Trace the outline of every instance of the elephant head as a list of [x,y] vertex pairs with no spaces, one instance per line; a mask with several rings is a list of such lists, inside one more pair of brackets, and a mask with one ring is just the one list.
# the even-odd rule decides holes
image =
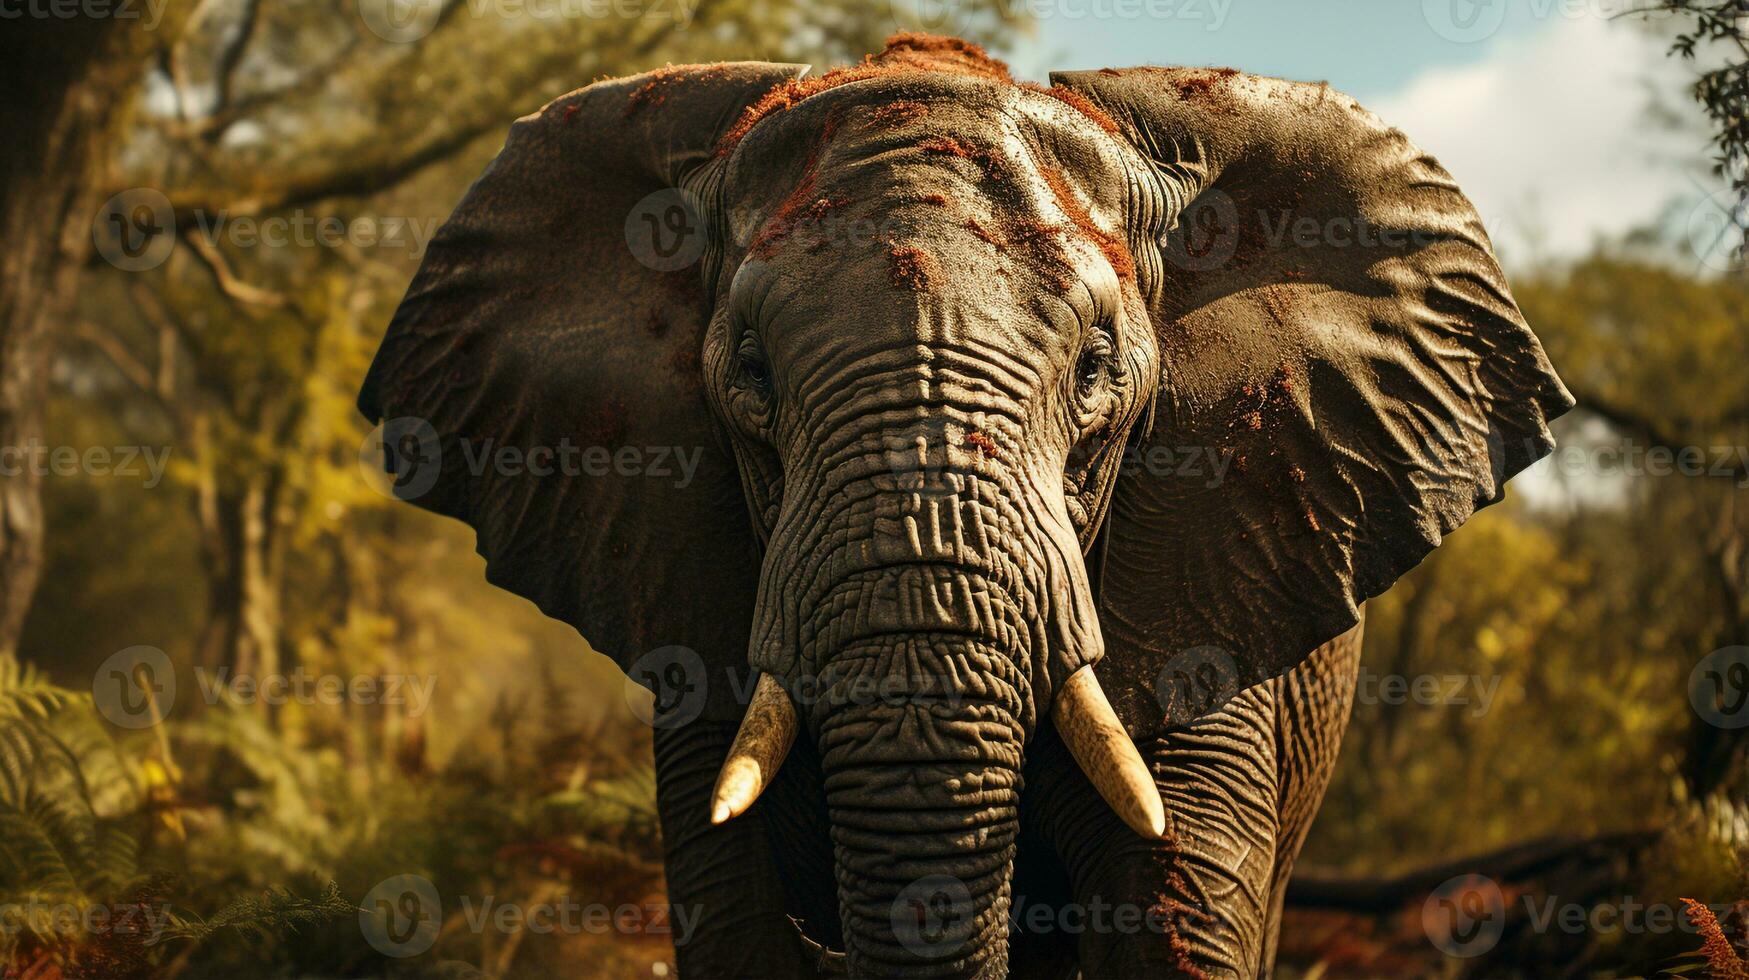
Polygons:
[[[719,822],[748,807],[796,737],[811,739],[821,759],[851,972],[1001,976],[1023,750],[1040,725],[1053,724],[1100,792],[1138,834],[1159,835],[1170,818],[1131,742],[1184,718],[1158,682],[1184,651],[1218,648],[1236,689],[1277,676],[1356,621],[1359,602],[1382,591],[1552,445],[1545,423],[1572,404],[1511,298],[1476,214],[1445,172],[1404,137],[1329,88],[1219,71],[1156,68],[1055,75],[1051,88],[1013,83],[1001,65],[963,42],[903,35],[866,63],[807,80],[802,66],[750,63],[681,67],[590,85],[522,119],[436,239],[389,329],[359,399],[362,411],[423,433],[429,451],[397,459],[417,504],[472,524],[492,582],[530,598],[628,668],[651,651],[683,649],[690,716],[745,720],[713,801]],[[966,942],[920,951],[895,937],[892,903],[907,883],[940,872],[967,884]],[[677,451],[695,467],[660,466]]]

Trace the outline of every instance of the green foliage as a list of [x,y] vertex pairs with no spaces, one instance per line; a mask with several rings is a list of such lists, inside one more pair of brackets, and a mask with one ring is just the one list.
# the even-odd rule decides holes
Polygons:
[[[646,732],[631,716],[618,672],[526,603],[487,588],[467,531],[389,499],[360,467],[367,431],[352,401],[387,318],[420,256],[418,247],[239,246],[225,221],[243,218],[400,218],[429,229],[449,210],[514,118],[593,78],[682,62],[751,57],[824,63],[858,58],[895,25],[890,4],[834,0],[706,0],[686,26],[653,18],[516,18],[456,0],[420,42],[391,45],[363,30],[356,4],[270,4],[217,0],[165,51],[138,123],[112,157],[119,186],[159,186],[180,207],[186,237],[163,266],[146,272],[93,271],[57,360],[51,443],[169,447],[164,484],[89,475],[49,481],[48,566],[22,649],[76,689],[111,652],[143,641],[165,649],[179,667],[181,699],[161,730],[115,736],[81,694],[16,661],[0,660],[0,906],[50,898],[79,908],[141,906],[165,911],[161,941],[150,947],[50,925],[7,934],[10,965],[55,964],[101,976],[432,975],[466,967],[501,976],[631,976],[668,959],[663,941],[475,931],[455,909],[458,900],[636,902],[661,899],[660,832]],[[1363,873],[1400,869],[1537,836],[1668,823],[1688,836],[1663,860],[1659,894],[1702,880],[1700,866],[1749,842],[1740,782],[1691,793],[1690,759],[1741,760],[1741,746],[1696,728],[1681,692],[1696,657],[1740,635],[1749,591],[1728,577],[1743,555],[1742,488],[1732,482],[1547,468],[1517,484],[1513,500],[1479,516],[1369,610],[1366,668],[1374,676],[1467,678],[1461,702],[1391,704],[1363,695],[1306,862]],[[1610,251],[1515,280],[1519,299],[1562,373],[1592,410],[1560,426],[1563,444],[1591,448],[1652,439],[1747,445],[1749,287]],[[202,704],[194,667],[432,679],[435,695],[427,710],[368,703]],[[370,947],[359,929],[356,902],[395,875],[425,876],[445,900],[444,930],[432,951],[403,962]],[[1721,165],[1742,167],[1741,66],[1703,77],[1698,91],[1721,130]],[[1667,1],[1700,17],[1678,48],[1725,40],[1726,3]],[[997,5],[973,5],[964,33],[984,41],[1011,32]],[[1746,884],[1740,875],[1705,884],[1709,895]],[[213,229],[210,253],[190,243]]]

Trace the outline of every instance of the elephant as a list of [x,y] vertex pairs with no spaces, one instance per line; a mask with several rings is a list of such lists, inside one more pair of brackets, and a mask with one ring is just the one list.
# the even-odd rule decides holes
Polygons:
[[[976,44],[904,33],[862,62],[812,76],[805,65],[753,62],[682,65],[588,85],[522,118],[430,245],[370,367],[357,404],[383,431],[399,496],[473,527],[489,582],[534,601],[652,690],[657,793],[670,902],[699,913],[675,960],[683,977],[1107,977],[1267,975],[1272,969],[1286,882],[1336,759],[1356,679],[1364,602],[1384,591],[1554,444],[1547,425],[1574,404],[1514,302],[1477,213],[1436,160],[1330,87],[1218,69],[1151,67],[1053,73],[1048,86],[1021,82]],[[685,480],[658,459],[674,454],[695,462]]]

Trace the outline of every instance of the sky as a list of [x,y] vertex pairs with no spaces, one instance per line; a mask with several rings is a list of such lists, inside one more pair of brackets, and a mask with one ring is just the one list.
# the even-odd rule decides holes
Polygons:
[[[1613,16],[1628,0],[996,0],[1033,12],[1034,34],[1004,51],[1019,76],[1042,80],[1050,70],[1150,64],[1214,65],[1301,80],[1323,80],[1353,95],[1440,160],[1474,201],[1507,266],[1583,254],[1598,236],[1612,237],[1663,220],[1680,236],[1692,222],[1699,229],[1723,186],[1708,172],[1704,124],[1685,91],[1696,70],[1667,54],[1668,38],[1633,19]],[[1654,105],[1676,110],[1675,123],[1653,112]],[[953,7],[931,9],[951,27]],[[893,0],[896,9],[927,0]]]

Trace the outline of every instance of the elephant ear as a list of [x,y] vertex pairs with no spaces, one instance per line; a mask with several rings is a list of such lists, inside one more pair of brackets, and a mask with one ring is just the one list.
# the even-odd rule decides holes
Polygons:
[[686,189],[709,184],[717,141],[747,106],[778,84],[800,77],[806,66],[744,63],[671,68],[584,87],[515,122],[501,151],[435,237],[368,372],[357,404],[370,420],[380,419],[399,497],[473,526],[489,582],[534,601],[543,612],[568,623],[646,686],[660,685],[658,707],[672,724],[696,717],[739,718],[730,668],[744,670],[758,560],[737,471],[717,440],[703,393],[699,357],[708,312],[699,247],[706,234]]
[[1108,652],[1099,674],[1133,735],[1154,732],[1216,707],[1239,690],[1280,674],[1359,621],[1359,603],[1384,591],[1478,509],[1501,498],[1504,481],[1554,447],[1546,424],[1573,404],[1514,302],[1474,209],[1437,162],[1348,98],[1325,87],[1200,68],[1054,74],[1052,80],[1105,108],[1151,168],[1168,201],[1159,225],[1134,230],[1132,246],[1160,347],[1162,374],[1151,427],[1131,448],[1105,528],[1099,585]]

